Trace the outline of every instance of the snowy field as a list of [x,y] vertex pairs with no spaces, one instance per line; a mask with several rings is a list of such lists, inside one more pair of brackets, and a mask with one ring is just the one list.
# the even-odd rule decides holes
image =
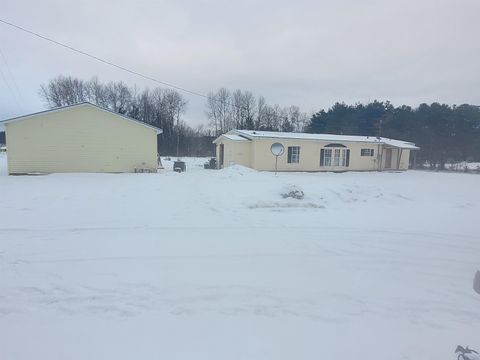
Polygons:
[[[205,159],[187,159],[187,173],[172,173],[171,162],[163,161],[166,169],[158,174],[66,174],[12,177],[6,176],[4,155],[0,160],[0,360],[39,359],[172,359],[263,359],[457,359],[453,352],[458,344],[480,350],[480,297],[471,290],[474,273],[480,266],[480,175],[413,171],[402,173],[284,173],[277,175],[236,167],[218,171],[201,169]],[[305,192],[304,200],[282,198],[281,193],[294,186]]]

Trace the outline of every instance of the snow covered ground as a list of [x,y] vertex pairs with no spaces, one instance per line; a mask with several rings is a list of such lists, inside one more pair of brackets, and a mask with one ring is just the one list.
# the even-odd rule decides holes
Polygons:
[[470,170],[480,171],[480,163],[476,162],[468,162],[464,161],[462,162],[447,164],[445,165],[446,169],[456,171],[463,171]]
[[[480,296],[472,292],[473,275],[480,266],[480,179],[479,175],[412,171],[404,173],[264,173],[238,167],[218,171],[202,169],[205,159],[187,159],[187,173],[172,173],[170,161],[162,161],[166,169],[157,174],[62,174],[13,177],[5,176],[5,156],[0,158],[0,257],[0,359],[293,359],[457,359],[453,353],[457,345],[480,349]],[[291,188],[303,190],[305,199],[282,198],[281,194]]]

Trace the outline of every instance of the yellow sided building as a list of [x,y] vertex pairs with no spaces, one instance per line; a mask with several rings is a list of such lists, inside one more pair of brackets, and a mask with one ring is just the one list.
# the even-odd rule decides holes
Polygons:
[[158,163],[157,150],[157,136],[162,130],[131,118],[94,105],[90,103],[81,103],[75,105],[57,108],[41,112],[2,121],[6,134],[7,155],[8,169],[9,174],[56,173],[65,172],[116,172],[156,171]]
[[[258,170],[269,171],[274,171],[277,165],[279,171],[367,171],[390,170],[407,170],[409,166],[410,152],[420,149],[415,144],[404,141],[380,137],[322,134],[290,133],[244,130],[233,130],[218,137],[214,142],[216,146],[216,155],[218,167],[222,168],[237,164]],[[285,152],[276,159],[270,149],[275,142],[282,145]]]

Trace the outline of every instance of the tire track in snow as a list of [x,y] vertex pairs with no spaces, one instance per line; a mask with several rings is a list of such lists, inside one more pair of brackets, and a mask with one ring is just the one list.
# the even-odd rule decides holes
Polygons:
[[448,238],[455,237],[469,239],[480,240],[480,236],[457,233],[428,232],[420,231],[389,230],[381,228],[369,228],[341,226],[254,226],[174,226],[145,226],[139,225],[137,226],[121,226],[83,227],[35,228],[0,228],[0,232],[48,232],[52,231],[59,232],[80,232],[103,231],[132,230],[222,230],[277,230],[281,231],[285,229],[300,230],[338,230],[354,232],[387,233],[390,234],[437,237]]

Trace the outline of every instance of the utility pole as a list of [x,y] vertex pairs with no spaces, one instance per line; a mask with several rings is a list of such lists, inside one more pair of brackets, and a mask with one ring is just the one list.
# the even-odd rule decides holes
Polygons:
[[179,120],[180,114],[180,110],[178,110],[177,113],[177,143],[176,150],[177,160],[180,160],[179,154],[179,150],[180,134],[180,125]]

